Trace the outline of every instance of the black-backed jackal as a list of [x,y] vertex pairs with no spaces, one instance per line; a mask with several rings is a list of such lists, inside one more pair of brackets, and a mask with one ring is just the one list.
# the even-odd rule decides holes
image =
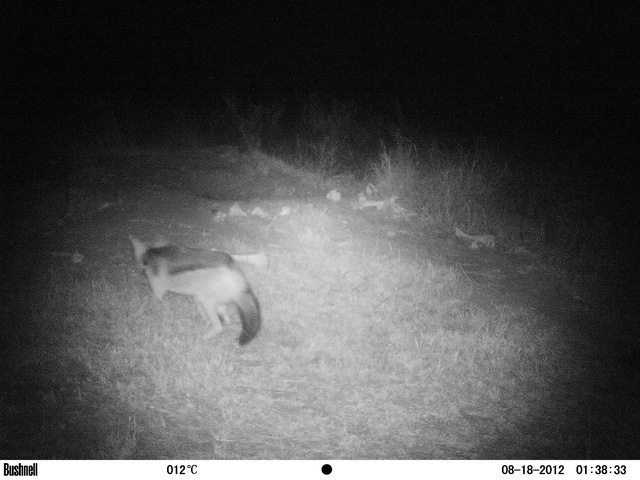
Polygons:
[[259,304],[244,274],[231,256],[223,252],[191,249],[184,249],[174,245],[163,243],[155,245],[146,244],[131,235],[130,238],[138,265],[145,272],[155,298],[161,300],[166,291],[191,296],[195,299],[199,312],[212,326],[204,336],[206,340],[222,332],[222,322],[229,323],[228,305],[236,305],[243,329],[239,339],[239,344],[244,345],[253,339],[261,328],[261,316]]

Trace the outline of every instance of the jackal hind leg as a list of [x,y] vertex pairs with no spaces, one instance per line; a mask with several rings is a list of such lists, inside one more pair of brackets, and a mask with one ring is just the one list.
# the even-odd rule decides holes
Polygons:
[[232,317],[231,317],[229,312],[228,305],[224,304],[220,304],[216,306],[216,310],[218,317],[223,325],[230,325],[232,322]]
[[210,326],[209,330],[203,335],[203,339],[207,340],[221,333],[222,331],[222,326],[220,317],[218,315],[216,305],[211,302],[203,302],[199,300],[195,300],[201,315]]

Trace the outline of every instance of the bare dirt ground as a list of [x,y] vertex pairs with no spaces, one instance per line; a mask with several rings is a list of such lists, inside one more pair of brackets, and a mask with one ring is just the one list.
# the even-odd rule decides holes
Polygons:
[[[342,201],[332,203],[310,178],[265,160],[247,163],[233,148],[197,153],[102,155],[70,179],[68,201],[59,185],[43,182],[26,185],[16,195],[3,240],[3,373],[0,406],[3,410],[0,458],[22,458],[637,458],[640,451],[640,335],[623,318],[629,311],[596,299],[576,298],[553,270],[540,266],[532,255],[514,253],[509,247],[474,250],[451,234],[422,226],[412,217],[400,218],[387,211],[353,209],[356,188],[344,187]],[[264,328],[245,350],[235,347],[236,332],[205,346],[194,330],[204,327],[188,300],[172,297],[135,316],[149,292],[143,276],[135,270],[128,234],[149,240],[159,233],[181,245],[219,249],[238,254],[265,252],[271,261],[267,269],[245,268],[263,306]],[[439,267],[455,273],[459,284],[433,304],[409,290],[424,272],[440,272]],[[514,337],[500,319],[505,310],[522,312],[524,334]],[[494,352],[504,365],[493,365],[490,342],[504,339],[508,353]],[[247,216],[221,218],[237,200]],[[428,292],[446,290],[447,282],[430,279]],[[368,294],[394,297],[374,304]],[[462,360],[470,348],[478,348],[477,357]],[[422,310],[410,321],[404,309]],[[522,360],[522,372],[505,364]],[[550,335],[548,352],[538,342]],[[430,336],[420,329],[433,320]],[[357,370],[380,360],[380,367]],[[392,287],[396,278],[408,284]]]

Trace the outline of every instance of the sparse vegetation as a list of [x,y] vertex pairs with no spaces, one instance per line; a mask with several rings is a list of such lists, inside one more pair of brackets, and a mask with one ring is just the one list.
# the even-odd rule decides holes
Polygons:
[[[83,282],[69,282],[57,273],[42,272],[32,290],[15,299],[26,322],[5,338],[4,353],[9,345],[29,345],[21,356],[2,359],[15,372],[38,371],[37,377],[4,373],[3,384],[11,387],[3,398],[5,451],[41,458],[464,458],[588,455],[590,448],[603,454],[633,455],[614,440],[601,438],[593,432],[626,424],[623,412],[612,412],[608,420],[585,417],[584,402],[597,404],[586,386],[587,366],[575,364],[574,348],[560,326],[551,326],[532,311],[507,307],[489,313],[469,304],[469,292],[453,269],[377,253],[303,247],[297,250],[272,255],[270,271],[250,270],[267,319],[266,329],[254,346],[240,350],[232,333],[212,344],[201,341],[199,334],[205,328],[192,303],[180,297],[152,304],[136,315],[150,292],[122,249],[111,261],[124,266],[123,275],[106,277],[98,271],[86,272]],[[73,275],[69,268],[55,263],[51,268]],[[327,237],[312,241],[318,247]]]
[[[484,266],[464,248],[436,242],[457,226],[472,234],[492,233],[499,239],[498,253],[480,252],[510,259],[520,249],[527,253],[508,265],[510,270],[543,273],[583,295],[610,274],[601,246],[609,226],[597,203],[599,187],[578,175],[572,183],[564,180],[574,172],[547,166],[533,169],[485,146],[446,145],[431,138],[409,135],[405,116],[368,123],[353,105],[314,99],[302,108],[266,107],[225,98],[227,115],[191,118],[162,139],[126,116],[110,115],[75,144],[85,150],[111,143],[110,165],[119,165],[117,177],[98,176],[118,185],[118,204],[96,199],[62,219],[18,215],[42,208],[25,200],[51,190],[15,190],[16,214],[11,220],[2,270],[9,276],[0,293],[5,329],[1,341],[0,446],[3,458],[183,458],[205,459],[314,458],[393,459],[482,458],[635,458],[639,450],[638,413],[615,396],[631,399],[633,386],[620,373],[619,360],[601,361],[590,353],[620,350],[613,329],[635,330],[634,325],[576,325],[576,319],[555,319],[515,296],[502,295],[504,273]],[[268,269],[245,267],[262,306],[266,324],[259,338],[242,350],[230,332],[212,343],[200,340],[204,324],[190,300],[178,296],[140,308],[151,292],[135,268],[125,235],[136,228],[179,237],[184,243],[243,251],[263,248],[271,259]],[[400,204],[415,214],[401,227],[382,218],[338,212],[322,197],[339,172],[345,206],[370,182],[377,200],[397,196]],[[268,214],[214,223],[212,211],[224,208],[212,200],[224,186],[225,200],[240,192]],[[207,150],[222,132],[235,132],[247,152]],[[73,264],[51,253],[60,250],[82,250],[85,261]],[[602,328],[612,335],[606,351],[596,341]],[[252,151],[261,148],[290,164]],[[531,282],[522,296],[540,292]],[[95,187],[75,182],[76,192]],[[283,202],[293,213],[281,216]],[[490,293],[484,285],[502,285]]]
[[[501,152],[498,143],[493,153],[488,146],[437,141],[433,135],[421,136],[418,129],[409,126],[399,106],[395,106],[393,114],[386,118],[374,113],[359,112],[353,104],[329,101],[313,96],[297,108],[275,103],[265,105],[239,100],[231,94],[224,98],[225,109],[213,111],[212,117],[178,114],[175,127],[166,123],[154,133],[149,125],[155,123],[152,118],[126,110],[119,116],[112,106],[103,107],[104,117],[98,112],[90,118],[99,119],[86,129],[91,138],[74,140],[83,149],[98,147],[126,151],[143,151],[149,148],[196,149],[224,142],[224,135],[236,139],[248,153],[262,148],[300,169],[320,174],[325,180],[347,173],[354,177],[373,182],[383,195],[396,195],[402,203],[416,210],[422,222],[449,230],[457,225],[465,231],[498,235],[505,244],[523,244],[535,252],[542,252],[556,267],[560,261],[570,275],[590,275],[605,269],[608,259],[603,256],[603,232],[615,228],[605,217],[608,204],[602,204],[603,199],[611,195],[593,174],[576,163],[540,157],[537,153],[518,152],[518,159]],[[400,131],[413,132],[409,138]]]

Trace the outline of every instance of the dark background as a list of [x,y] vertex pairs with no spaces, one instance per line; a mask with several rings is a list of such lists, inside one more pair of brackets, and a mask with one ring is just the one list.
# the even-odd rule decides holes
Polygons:
[[256,102],[302,103],[312,92],[376,111],[391,110],[394,102],[402,106],[406,118],[423,123],[430,134],[445,131],[466,136],[482,135],[513,140],[534,134],[539,140],[578,150],[590,162],[605,166],[621,181],[628,181],[627,169],[636,158],[631,148],[638,134],[638,12],[634,2],[552,2],[491,6],[456,7],[421,1],[353,2],[292,1],[167,3],[161,2],[43,2],[1,7],[6,52],[3,79],[5,144],[17,144],[8,150],[29,156],[28,142],[46,144],[59,123],[79,124],[108,107],[115,111],[149,112],[154,121],[176,121],[176,113],[203,115],[222,105],[222,96],[230,94]]

